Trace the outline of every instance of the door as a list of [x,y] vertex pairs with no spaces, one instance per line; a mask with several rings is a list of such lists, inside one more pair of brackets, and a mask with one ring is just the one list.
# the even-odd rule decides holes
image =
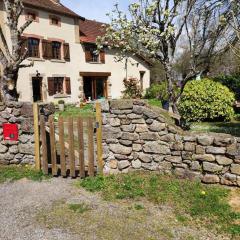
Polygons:
[[91,100],[94,100],[108,97],[107,90],[107,79],[104,77],[84,77],[84,92],[85,98],[87,101],[90,97]]
[[42,101],[42,78],[40,77],[33,77],[32,80],[33,97],[33,99],[34,102],[41,101]]

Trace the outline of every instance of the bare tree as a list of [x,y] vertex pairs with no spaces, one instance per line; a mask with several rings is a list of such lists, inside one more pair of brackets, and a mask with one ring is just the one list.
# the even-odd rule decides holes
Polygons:
[[3,74],[1,78],[0,87],[1,96],[3,101],[17,101],[18,97],[17,88],[16,90],[19,69],[27,67],[33,66],[33,63],[29,64],[23,64],[23,61],[27,58],[28,48],[22,49],[22,45],[23,41],[21,37],[25,29],[32,23],[32,19],[27,20],[21,27],[18,27],[19,19],[22,13],[24,8],[22,0],[3,0],[7,17],[7,22],[5,23],[9,29],[10,33],[11,43],[11,48],[9,45],[3,32],[3,26],[0,25],[0,39],[2,42],[3,48],[0,48],[0,63],[3,69]]

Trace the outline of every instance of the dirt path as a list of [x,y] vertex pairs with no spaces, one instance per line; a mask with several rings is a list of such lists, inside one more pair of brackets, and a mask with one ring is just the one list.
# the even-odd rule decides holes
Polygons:
[[[188,226],[183,223],[178,221],[170,208],[156,206],[144,200],[136,203],[128,201],[114,202],[107,202],[102,200],[100,196],[86,192],[85,190],[76,188],[73,180],[59,178],[39,183],[26,180],[25,179],[14,183],[7,183],[0,185],[0,240],[79,240],[83,239],[90,240],[123,240],[156,240],[154,239],[163,240],[173,239],[180,240],[226,240],[231,239],[226,236],[220,236],[203,228],[199,229],[194,226]],[[83,204],[87,207],[81,215],[69,209],[69,204]]]

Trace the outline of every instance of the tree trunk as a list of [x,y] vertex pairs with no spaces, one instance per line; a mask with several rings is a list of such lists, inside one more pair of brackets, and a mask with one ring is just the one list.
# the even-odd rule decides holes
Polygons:
[[167,88],[168,93],[169,97],[169,106],[171,107],[168,109],[174,111],[172,112],[179,115],[178,107],[177,106],[177,102],[175,100],[174,85],[174,79],[173,79],[171,70],[172,68],[170,63],[168,62],[163,64],[165,72],[166,72]]

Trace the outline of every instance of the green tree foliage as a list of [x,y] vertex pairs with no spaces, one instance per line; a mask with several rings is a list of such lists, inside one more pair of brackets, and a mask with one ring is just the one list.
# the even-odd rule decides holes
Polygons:
[[222,85],[222,84],[210,79],[204,79],[200,80],[195,80],[191,81],[187,84],[185,88],[179,104],[179,109],[182,116],[186,121],[197,121],[195,122],[202,121],[227,121],[231,119],[234,115],[233,104],[235,99],[234,95],[227,87]]
[[221,83],[226,86],[232,91],[234,92],[237,100],[240,100],[240,73],[232,75],[225,75],[219,76],[213,79],[216,81]]
[[153,99],[155,98],[161,100],[168,100],[168,99],[167,82],[165,81],[162,82],[157,84],[153,84],[147,89],[146,93],[145,98],[149,99]]

